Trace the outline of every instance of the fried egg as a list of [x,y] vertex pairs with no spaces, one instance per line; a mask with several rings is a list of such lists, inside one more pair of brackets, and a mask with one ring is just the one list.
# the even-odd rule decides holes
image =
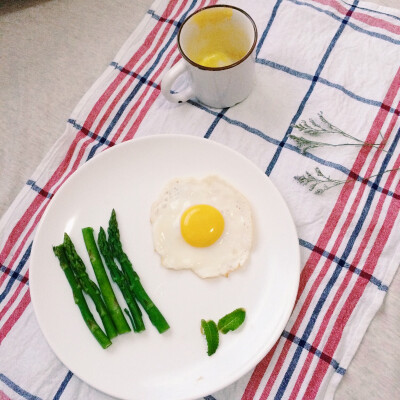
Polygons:
[[251,207],[246,197],[224,180],[217,176],[208,176],[203,179],[197,179],[189,177],[174,179],[165,186],[158,198],[151,207],[151,219],[154,249],[160,255],[162,265],[167,268],[176,270],[185,269],[190,269],[202,278],[225,276],[245,263],[249,256],[253,239],[253,227]]

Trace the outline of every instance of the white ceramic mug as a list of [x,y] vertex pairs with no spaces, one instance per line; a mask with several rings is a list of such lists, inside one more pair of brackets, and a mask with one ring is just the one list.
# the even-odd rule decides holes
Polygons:
[[[244,11],[236,7],[225,5],[216,5],[203,8],[194,13],[185,20],[180,28],[178,35],[178,48],[183,58],[169,70],[163,78],[161,88],[163,95],[171,102],[179,103],[196,98],[202,103],[211,107],[220,108],[230,107],[244,100],[250,93],[254,85],[255,61],[255,48],[257,40],[257,28],[252,18]],[[178,77],[186,71],[189,73],[190,81],[188,87],[179,93],[171,93],[172,86]]]

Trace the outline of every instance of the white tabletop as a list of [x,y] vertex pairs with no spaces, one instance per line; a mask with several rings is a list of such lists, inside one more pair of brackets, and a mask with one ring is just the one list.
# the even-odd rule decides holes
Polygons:
[[[120,0],[1,0],[0,5],[0,193],[0,218],[4,213],[37,166],[64,130],[67,119],[76,104],[102,72],[151,6],[152,0],[135,0],[128,2]],[[397,273],[383,304],[367,331],[358,351],[340,385],[335,397],[340,400],[361,399],[400,399],[400,312],[400,273]],[[400,0],[373,0],[377,4],[400,8]],[[360,6],[368,7],[367,3],[360,2]]]

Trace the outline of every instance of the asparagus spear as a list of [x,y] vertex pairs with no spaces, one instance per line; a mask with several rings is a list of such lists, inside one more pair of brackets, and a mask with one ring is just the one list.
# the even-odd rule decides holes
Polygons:
[[117,336],[117,331],[101,296],[100,290],[94,282],[88,276],[85,265],[80,257],[77,253],[73,243],[66,232],[64,235],[64,246],[66,255],[71,267],[75,274],[84,292],[88,294],[92,299],[103,323],[107,336],[111,339]]
[[120,235],[115,211],[113,208],[109,223],[108,230],[109,242],[113,255],[118,261],[128,281],[130,289],[134,294],[138,301],[143,307],[148,315],[152,323],[160,333],[162,333],[169,329],[169,325],[159,310],[150,298],[141,284],[139,276],[134,270],[131,262],[126,254],[124,253],[120,239]]
[[121,334],[131,331],[131,330],[126,320],[122,310],[118,303],[117,299],[115,295],[104,267],[103,263],[94,238],[93,228],[89,227],[81,229],[86,247],[98,284],[101,293],[118,333]]
[[78,281],[75,276],[73,271],[70,266],[64,250],[64,245],[53,246],[53,251],[59,260],[60,265],[69,283],[72,290],[74,300],[79,309],[84,320],[87,326],[91,332],[103,349],[107,348],[112,344],[110,340],[107,336],[102,330],[95,320],[89,308],[82,292],[81,287]]
[[139,332],[145,330],[145,327],[142,318],[142,314],[140,309],[136,302],[134,296],[130,290],[128,283],[124,276],[122,271],[117,266],[112,255],[111,249],[107,241],[106,234],[103,228],[101,226],[98,236],[98,245],[101,253],[110,272],[112,278],[114,282],[118,285],[130,311],[126,310],[127,314],[130,318],[135,332]]

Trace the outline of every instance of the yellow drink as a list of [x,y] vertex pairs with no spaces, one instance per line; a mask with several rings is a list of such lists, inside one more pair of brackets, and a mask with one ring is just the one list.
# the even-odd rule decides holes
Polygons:
[[202,66],[214,68],[227,66],[235,63],[244,57],[247,53],[251,45],[249,38],[245,31],[238,21],[233,18],[232,8],[216,7],[201,11],[194,15],[190,21],[192,31],[184,50],[187,56],[193,61]]

